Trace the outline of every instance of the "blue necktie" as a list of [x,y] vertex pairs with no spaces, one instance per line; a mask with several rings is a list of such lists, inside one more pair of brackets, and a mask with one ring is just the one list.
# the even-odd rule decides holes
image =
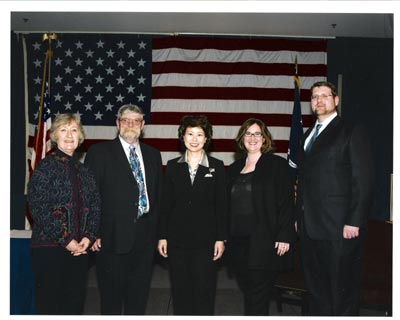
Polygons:
[[135,151],[135,147],[131,145],[129,148],[130,148],[129,160],[133,173],[138,185],[139,193],[138,218],[139,217],[141,217],[144,213],[145,208],[146,210],[147,205],[147,201],[145,187],[144,182],[143,173],[141,169],[140,162],[137,155]]
[[321,129],[322,124],[318,124],[317,123],[316,128],[313,135],[310,140],[307,146],[306,147],[305,152],[308,153],[309,153],[310,150],[318,135],[319,131],[320,127]]

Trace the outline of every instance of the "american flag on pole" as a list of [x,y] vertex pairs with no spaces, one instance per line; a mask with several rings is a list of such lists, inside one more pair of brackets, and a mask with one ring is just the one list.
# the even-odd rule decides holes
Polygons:
[[43,104],[41,110],[37,110],[37,117],[41,119],[35,129],[35,133],[33,141],[32,155],[31,160],[30,167],[32,171],[34,170],[40,160],[44,158],[51,147],[50,136],[50,131],[52,119],[51,118],[51,109],[50,104],[51,98],[51,94],[49,90],[48,82],[46,80],[45,86],[45,90],[43,98]]
[[302,118],[299,92],[301,87],[300,80],[298,76],[298,72],[297,57],[295,63],[294,88],[294,100],[292,116],[292,120],[289,140],[288,155],[288,162],[291,169],[290,169],[292,181],[293,186],[296,186],[297,182],[298,172],[298,152],[300,147],[300,143],[303,133]]
[[[146,114],[143,141],[162,151],[163,164],[180,153],[177,130],[182,116],[188,114],[205,114],[213,125],[214,133],[210,151],[212,155],[224,161],[226,166],[234,161],[234,140],[241,124],[249,117],[256,117],[264,120],[271,132],[277,146],[277,154],[286,157],[290,132],[294,97],[293,92],[293,63],[297,55],[301,82],[300,95],[303,124],[305,128],[311,126],[312,119],[309,103],[310,96],[309,89],[314,82],[326,79],[327,52],[325,40],[300,40],[261,38],[170,37],[157,37],[128,34],[58,34],[58,39],[54,42],[51,89],[52,94],[51,109],[52,115],[67,112],[79,113],[86,132],[84,151],[93,143],[108,139],[113,139],[116,135],[115,123],[117,110],[122,104],[131,103],[139,105]],[[34,130],[37,120],[38,97],[41,78],[40,65],[46,48],[38,34],[25,35],[27,51],[28,91],[30,140],[28,146],[28,153],[32,150]]]

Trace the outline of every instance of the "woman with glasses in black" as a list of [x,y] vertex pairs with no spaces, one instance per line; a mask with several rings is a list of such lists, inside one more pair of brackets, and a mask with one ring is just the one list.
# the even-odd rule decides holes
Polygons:
[[234,162],[228,169],[227,175],[229,206],[229,220],[230,236],[228,242],[228,249],[231,263],[238,283],[244,295],[244,315],[268,315],[268,307],[273,287],[279,271],[291,267],[293,262],[292,255],[295,234],[293,212],[293,193],[287,160],[273,154],[274,147],[272,137],[267,127],[261,120],[252,118],[245,121],[239,130],[236,140],[237,146],[245,154],[242,158]]

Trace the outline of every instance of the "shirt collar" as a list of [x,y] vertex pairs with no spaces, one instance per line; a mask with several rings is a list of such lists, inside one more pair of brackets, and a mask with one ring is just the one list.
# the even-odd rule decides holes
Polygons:
[[[199,164],[200,165],[208,168],[209,167],[209,163],[207,155],[203,149],[202,151],[202,155],[201,160]],[[178,163],[188,163],[188,152],[186,149],[186,152],[178,159]]]
[[314,128],[317,124],[321,124],[322,125],[321,129],[325,127],[338,115],[336,111],[334,113],[327,118],[322,122],[321,123],[317,121],[316,122]]
[[63,158],[69,161],[77,162],[78,160],[75,154],[75,151],[74,154],[72,156],[67,154],[66,153],[62,151],[56,146],[54,150],[56,155],[61,158]]

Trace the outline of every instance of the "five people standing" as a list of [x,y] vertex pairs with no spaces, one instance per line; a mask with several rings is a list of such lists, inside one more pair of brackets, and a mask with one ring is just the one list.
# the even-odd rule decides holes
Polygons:
[[213,132],[212,127],[205,116],[185,116],[181,120],[177,135],[184,148],[183,156],[168,161],[164,176],[160,152],[139,141],[144,125],[143,112],[135,105],[124,105],[119,109],[116,122],[118,138],[94,145],[87,152],[84,167],[73,155],[85,136],[78,116],[69,114],[57,115],[51,129],[51,140],[56,147],[36,168],[29,183],[28,198],[34,223],[31,242],[37,312],[41,314],[82,314],[85,294],[88,263],[87,249],[96,252],[96,267],[101,298],[101,314],[145,314],[150,285],[155,246],[162,257],[169,259],[174,315],[213,315],[214,310],[217,275],[217,262],[223,255],[228,238],[229,255],[238,283],[244,294],[244,315],[268,315],[268,305],[278,273],[293,266],[293,245],[296,240],[296,228],[300,238],[301,257],[309,303],[310,315],[357,315],[365,228],[373,191],[372,152],[364,130],[341,119],[336,110],[339,100],[334,85],[328,82],[316,82],[311,89],[311,108],[317,119],[316,124],[305,133],[299,158],[299,181],[296,205],[296,222],[293,214],[294,194],[286,159],[273,155],[274,147],[272,137],[266,125],[259,119],[251,118],[242,123],[235,141],[244,156],[230,165],[225,176],[224,162],[206,154]]

